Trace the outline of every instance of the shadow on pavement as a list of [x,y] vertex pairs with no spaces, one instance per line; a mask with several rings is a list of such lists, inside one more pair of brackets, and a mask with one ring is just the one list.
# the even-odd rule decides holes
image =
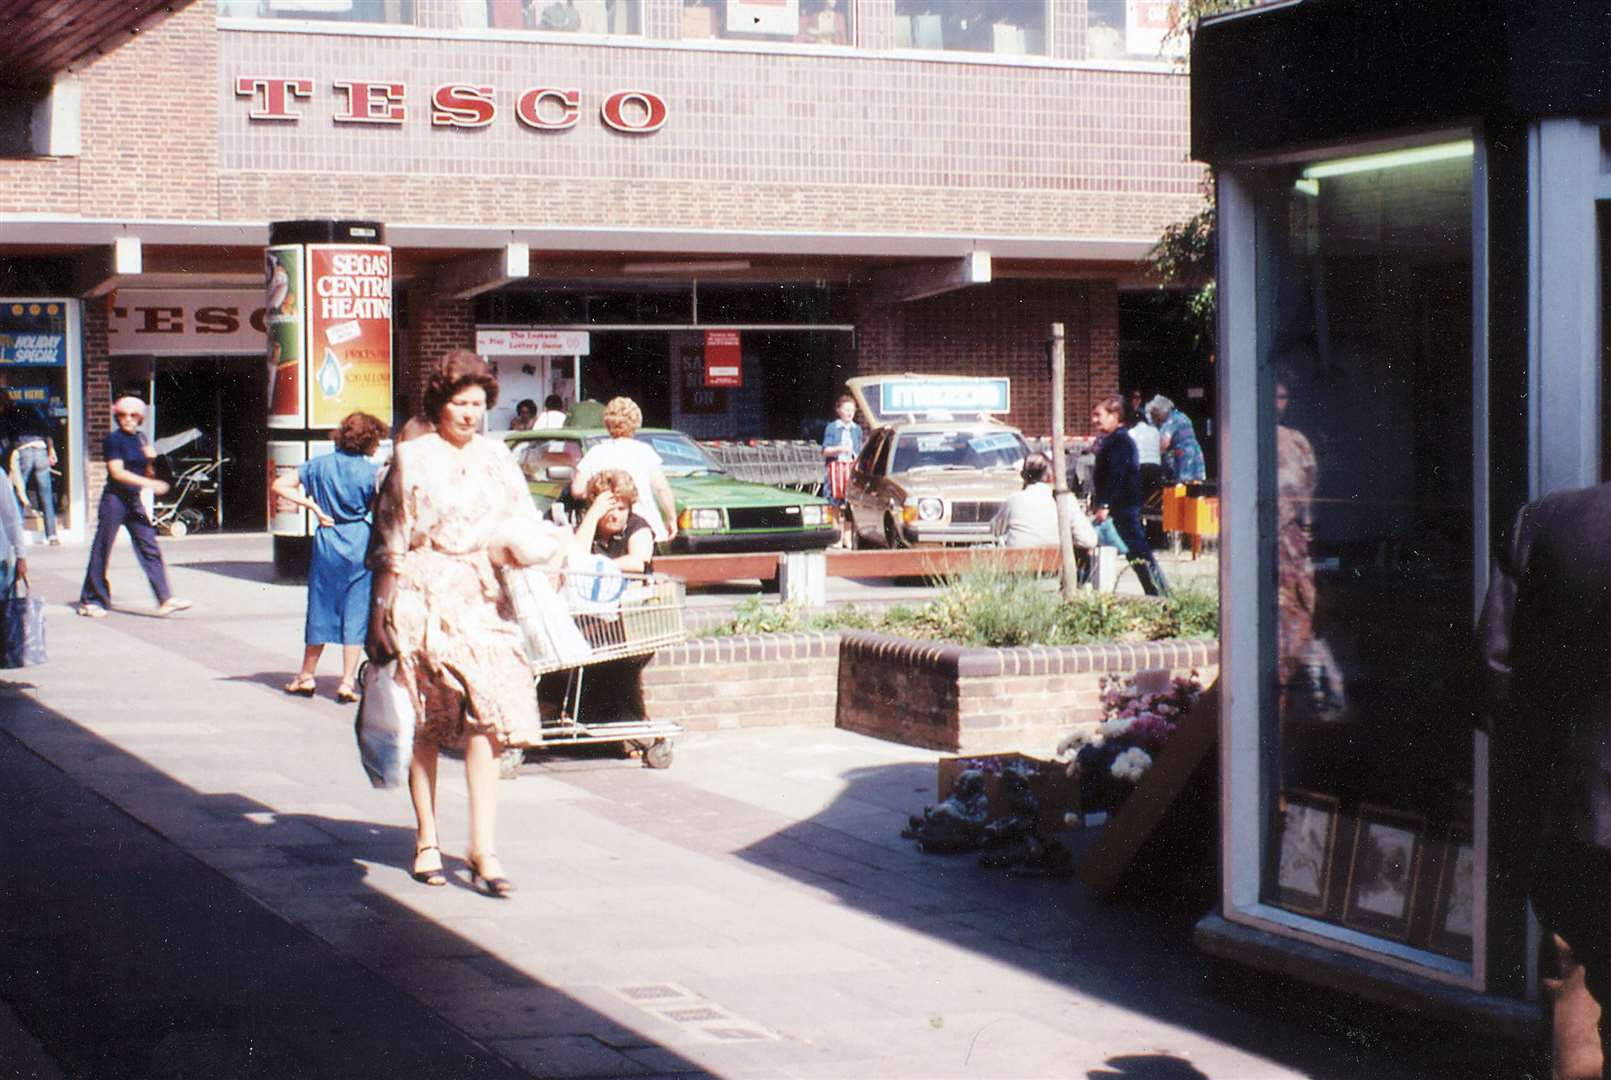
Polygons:
[[305,581],[292,581],[277,579],[272,561],[254,560],[207,560],[189,561],[180,553],[175,558],[175,549],[169,547],[163,551],[171,566],[181,566],[185,568],[242,580],[268,584],[278,584],[305,587]]
[[[55,713],[10,695],[0,698],[0,720],[63,725],[87,769],[117,774],[120,798],[142,815],[139,821],[28,749],[8,730],[0,731],[0,998],[68,1076],[99,1080],[280,1079],[471,1080],[555,1075],[602,1078],[656,1074],[699,1075],[697,1067],[423,915],[366,885],[367,862],[393,866],[412,849],[412,829],[302,814],[283,815],[247,797],[198,793]],[[415,996],[445,1000],[478,992],[487,999],[487,1041],[458,1030]],[[204,855],[232,875],[208,865],[156,831],[176,822],[210,837]],[[449,861],[450,881],[468,889],[462,865]]]
[[[835,895],[842,903],[1028,971],[1089,997],[1095,997],[1286,1065],[1318,1080],[1448,1080],[1511,1080],[1525,1074],[1516,1058],[1526,1050],[1413,1015],[1397,1012],[1210,957],[1191,946],[1191,927],[1214,905],[1217,888],[1211,853],[1202,864],[1170,868],[1117,902],[1105,902],[1079,880],[1021,876],[979,866],[976,855],[914,855],[915,844],[897,838],[907,815],[936,800],[934,766],[912,763],[849,770],[842,777],[847,786],[834,804],[812,818],[743,848],[738,857]],[[1160,1055],[1112,1058],[1090,1077],[1184,1080],[1204,1075],[1186,1061]],[[1098,834],[1092,829],[1063,832],[1076,864]]]

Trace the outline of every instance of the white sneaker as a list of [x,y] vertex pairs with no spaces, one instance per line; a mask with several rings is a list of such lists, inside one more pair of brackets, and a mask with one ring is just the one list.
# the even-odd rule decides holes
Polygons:
[[105,608],[98,604],[90,603],[81,603],[77,609],[79,615],[94,619],[98,619],[105,618],[108,614]]
[[158,616],[163,617],[191,608],[193,605],[191,601],[175,597],[171,597],[160,605],[156,612]]

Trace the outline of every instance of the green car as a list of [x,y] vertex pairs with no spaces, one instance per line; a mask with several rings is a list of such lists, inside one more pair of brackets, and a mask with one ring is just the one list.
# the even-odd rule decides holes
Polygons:
[[[661,457],[676,505],[678,533],[668,547],[672,553],[687,554],[789,551],[826,548],[840,538],[834,507],[818,496],[735,479],[724,472],[695,441],[676,431],[648,428],[637,431],[634,438],[651,446]],[[585,451],[610,436],[599,428],[563,428],[535,431],[512,431],[502,434],[526,477],[534,501],[544,514],[561,497]]]

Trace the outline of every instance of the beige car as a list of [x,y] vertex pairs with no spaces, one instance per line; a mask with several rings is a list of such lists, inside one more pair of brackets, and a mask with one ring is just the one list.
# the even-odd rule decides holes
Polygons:
[[[892,384],[896,377],[852,379],[849,387],[863,413],[876,425],[857,459],[848,484],[845,511],[855,546],[879,545],[893,548],[924,544],[963,545],[992,543],[991,521],[1004,500],[1022,487],[1019,471],[1029,450],[1019,430],[994,420],[985,410],[916,408],[901,412],[877,408],[895,395],[868,393],[868,383]],[[965,380],[941,377],[929,380],[949,388]],[[909,380],[923,380],[924,376],[901,376]]]

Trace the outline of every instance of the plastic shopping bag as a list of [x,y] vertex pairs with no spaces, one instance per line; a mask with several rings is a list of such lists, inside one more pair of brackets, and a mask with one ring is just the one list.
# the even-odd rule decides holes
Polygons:
[[406,785],[413,753],[413,741],[416,721],[415,704],[409,687],[398,678],[396,660],[381,665],[366,663],[360,674],[361,693],[355,730],[362,766],[376,789]]
[[612,560],[604,555],[574,555],[568,563],[566,575],[566,600],[572,613],[609,616],[615,614],[629,587],[629,582]]
[[9,595],[0,600],[0,668],[15,668],[45,664],[47,660],[45,637],[45,602],[33,594],[24,581],[16,581]]
[[535,667],[546,669],[573,667],[586,662],[593,650],[566,610],[565,602],[549,583],[549,573],[538,567],[509,567],[502,571],[503,583],[521,630],[528,658]]

